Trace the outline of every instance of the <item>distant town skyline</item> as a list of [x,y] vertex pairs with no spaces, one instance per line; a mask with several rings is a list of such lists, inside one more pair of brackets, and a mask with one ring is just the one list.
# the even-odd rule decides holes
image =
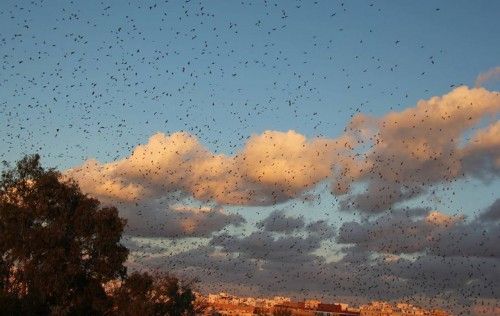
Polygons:
[[226,293],[222,292],[217,294],[211,294],[199,297],[199,302],[207,306],[205,314],[210,315],[237,315],[242,316],[249,315],[283,315],[285,311],[292,315],[336,316],[403,316],[407,315],[420,316],[448,316],[451,314],[444,310],[421,307],[415,306],[411,304],[400,302],[390,302],[376,301],[361,305],[357,307],[340,302],[330,303],[315,299],[305,299],[301,301],[293,301],[288,297],[277,296],[270,298],[239,297]]

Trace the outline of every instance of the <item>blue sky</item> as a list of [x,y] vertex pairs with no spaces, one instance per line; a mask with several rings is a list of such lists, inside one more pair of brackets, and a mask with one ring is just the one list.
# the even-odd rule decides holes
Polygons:
[[[34,144],[47,148],[46,163],[63,168],[79,163],[85,157],[95,157],[104,161],[130,152],[126,144],[142,143],[157,130],[166,132],[199,127],[202,132],[194,132],[211,148],[230,153],[230,144],[242,145],[236,130],[244,137],[267,129],[282,130],[294,129],[306,135],[338,136],[355,110],[377,115],[414,105],[417,100],[448,92],[452,84],[473,84],[478,74],[497,65],[500,45],[495,39],[500,30],[496,19],[500,6],[496,1],[457,1],[436,3],[432,1],[365,2],[359,1],[345,3],[322,1],[312,5],[299,2],[267,3],[214,2],[122,4],[115,2],[88,1],[81,3],[54,2],[32,5],[28,2],[4,1],[1,6],[2,18],[1,24],[3,65],[2,76],[3,113],[10,111],[18,115],[9,121],[8,115],[2,115],[2,126],[12,123],[7,130],[10,134],[2,139],[2,147],[9,148],[8,142],[19,134],[24,144],[2,155],[5,160],[14,161],[23,150],[28,153]],[[78,130],[85,124],[90,124],[86,134]],[[120,124],[122,119],[126,128],[108,128]],[[21,130],[27,119],[32,128]],[[98,121],[107,129],[99,133]],[[57,127],[61,130],[56,139],[54,134]],[[37,103],[41,106],[33,109],[28,107]],[[244,124],[239,122],[238,116],[245,118]],[[103,97],[91,96],[93,91]]]
[[[63,170],[80,166],[91,157],[103,164],[126,158],[137,145],[147,143],[150,137],[159,132],[168,135],[182,130],[193,135],[211,152],[231,156],[239,153],[250,138],[269,130],[285,132],[293,130],[311,140],[318,136],[334,139],[341,136],[352,118],[358,114],[379,117],[415,106],[419,100],[447,94],[460,85],[474,86],[478,75],[500,65],[499,17],[500,2],[494,1],[161,1],[17,1],[5,0],[0,3],[0,127],[0,160],[13,162],[25,154],[40,152],[45,165]],[[500,181],[493,174],[488,183],[468,176],[449,183],[434,183],[426,193],[401,204],[410,207],[423,206],[449,214],[464,214],[472,218],[499,198]],[[279,205],[255,206],[222,205],[226,210],[242,215],[248,222],[245,227],[251,231],[254,223],[266,217],[272,210],[283,209],[291,216],[304,216],[311,221],[324,219],[339,226],[345,221],[359,219],[360,212],[340,212],[338,199],[330,193],[328,182],[311,189],[321,197],[309,203],[295,197]],[[498,112],[489,114],[478,124],[479,129],[498,120]],[[483,83],[483,87],[490,91],[499,91],[500,81],[494,78]],[[475,132],[466,130],[467,137]],[[237,232],[242,228],[230,228]]]
[[[212,151],[231,154],[241,147],[248,136],[268,130],[294,130],[310,137],[319,135],[334,137],[341,134],[351,116],[358,112],[379,116],[391,111],[414,106],[417,100],[444,94],[460,83],[473,86],[476,75],[497,65],[500,45],[495,36],[500,33],[500,26],[496,21],[500,7],[497,1],[457,1],[339,2],[319,1],[313,4],[299,2],[161,2],[131,3],[88,1],[84,3],[44,2],[34,5],[29,2],[4,1],[0,7],[1,23],[2,82],[0,87],[3,97],[0,119],[3,127],[1,160],[13,161],[26,153],[40,151],[47,165],[65,169],[92,157],[104,162],[126,156],[136,144],[145,143],[154,132],[167,133],[184,130],[196,135]],[[490,83],[490,89],[498,88],[498,81]]]

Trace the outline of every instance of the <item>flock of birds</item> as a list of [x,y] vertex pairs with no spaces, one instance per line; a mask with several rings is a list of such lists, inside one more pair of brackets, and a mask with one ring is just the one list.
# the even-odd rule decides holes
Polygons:
[[[283,112],[290,113],[296,125],[305,124],[312,126],[315,133],[320,134],[333,129],[333,124],[318,115],[318,108],[309,109],[302,104],[311,103],[327,104],[316,86],[328,84],[333,76],[343,78],[346,86],[338,91],[346,93],[355,85],[365,88],[377,84],[373,82],[355,84],[351,78],[368,73],[398,72],[399,66],[380,56],[364,54],[368,61],[361,59],[367,39],[360,39],[356,49],[359,54],[337,62],[336,50],[346,40],[341,26],[328,38],[323,34],[311,36],[303,48],[295,49],[294,56],[286,51],[290,43],[283,42],[282,36],[290,36],[287,22],[293,14],[297,20],[308,5],[299,1],[288,9],[281,9],[281,4],[265,1],[261,3],[241,2],[239,11],[254,10],[258,12],[254,23],[244,26],[228,17],[220,17],[224,12],[219,10],[217,14],[202,2],[188,1],[179,5],[168,2],[117,6],[100,3],[81,7],[71,0],[68,5],[53,8],[43,0],[2,6],[0,14],[8,26],[1,34],[3,86],[10,98],[1,105],[8,134],[4,138],[9,153],[19,141],[27,151],[36,151],[65,140],[64,135],[81,137],[80,144],[68,144],[67,151],[79,152],[79,161],[89,156],[86,150],[99,139],[98,145],[125,139],[117,153],[92,150],[93,156],[104,156],[108,160],[116,159],[129,151],[147,135],[130,132],[142,126],[147,130],[185,130],[211,142],[215,150],[231,152],[249,136],[256,117],[260,117],[267,123],[282,120]],[[361,100],[356,106],[340,107],[331,114],[347,117],[370,107],[369,100]],[[250,77],[250,83],[264,88],[263,94],[269,96],[264,103],[245,93],[245,76]],[[348,4],[339,1],[328,15],[333,26],[339,23],[334,19],[349,16]],[[325,52],[333,70],[329,73],[313,65],[313,72],[308,70],[307,64],[313,64],[312,59]],[[394,100],[408,98],[408,92],[398,91],[399,87],[381,93],[395,96]],[[46,143],[28,141],[40,133],[57,139]],[[230,89],[238,95],[237,102],[222,103]],[[368,3],[367,7],[369,14],[383,14],[375,3]],[[441,49],[428,57],[429,66],[445,53]],[[424,44],[408,44],[408,48],[424,50]],[[37,12],[51,15],[49,21],[36,16]],[[403,43],[395,38],[391,44],[395,50]],[[237,126],[228,131],[225,121],[235,122]],[[237,40],[244,33],[255,41]],[[64,116],[55,125],[52,119],[54,115]],[[375,36],[371,28],[360,35]],[[261,76],[273,72],[271,82]],[[36,126],[40,131],[36,133],[26,125]],[[17,101],[15,111],[10,105]],[[230,140],[222,145],[221,138]],[[245,47],[233,47],[233,42]],[[424,70],[416,76],[425,76]]]
[[[295,1],[290,3],[264,0],[214,4],[202,1],[90,2],[71,1],[61,4],[34,0],[30,1],[5,1],[0,4],[0,92],[0,119],[2,126],[0,160],[14,160],[24,153],[42,152],[42,156],[67,168],[93,156],[106,161],[120,160],[156,131],[168,133],[183,131],[195,135],[215,153],[235,155],[255,130],[307,128],[308,132],[318,136],[337,134],[344,128],[336,122],[348,121],[359,112],[380,113],[381,109],[359,92],[368,91],[398,108],[409,104],[418,97],[429,95],[430,86],[421,83],[422,91],[409,91],[402,85],[387,87],[376,79],[414,69],[387,57],[375,48],[380,37],[377,24],[353,30],[350,19],[363,19],[363,14],[352,12],[354,5],[349,2]],[[247,291],[245,284],[258,293],[320,293],[334,283],[344,297],[365,293],[368,298],[384,298],[388,287],[370,284],[370,275],[377,277],[395,266],[361,253],[343,252],[343,246],[336,243],[332,226],[327,223],[331,217],[355,219],[332,211],[335,203],[311,198],[325,214],[325,220],[316,221],[279,212],[264,216],[268,211],[240,208],[233,209],[242,214],[253,213],[244,224],[223,230],[210,239],[150,239],[127,235],[125,241],[132,251],[131,268],[171,269],[189,274],[202,272],[201,281],[224,290]],[[392,54],[415,49],[421,57],[419,71],[410,75],[420,80],[427,77],[446,56],[445,49],[405,38],[394,37],[381,44]],[[373,1],[362,5],[364,14],[384,17],[383,5]],[[421,282],[432,282],[424,275],[413,293],[410,288],[403,291],[409,301],[430,288]],[[352,96],[347,106],[333,106],[330,92]],[[294,213],[313,205],[305,198],[285,205]],[[493,285],[489,297],[500,299],[499,285]],[[315,26],[311,16],[323,14],[321,26]],[[409,284],[391,279],[398,290]],[[301,38],[293,38],[297,28],[302,28]],[[442,9],[435,7],[428,15],[440,14]],[[344,44],[352,56],[343,55]],[[447,82],[450,88],[458,86],[457,82]]]

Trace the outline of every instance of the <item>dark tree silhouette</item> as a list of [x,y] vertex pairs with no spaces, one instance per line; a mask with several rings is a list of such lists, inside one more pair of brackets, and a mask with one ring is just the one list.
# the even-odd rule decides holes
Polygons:
[[264,308],[259,307],[255,307],[253,311],[253,315],[262,316],[267,316],[268,314],[265,310]]
[[292,315],[292,311],[289,309],[281,307],[279,307],[274,309],[272,315],[275,316],[290,316]]
[[126,277],[126,269],[123,264],[127,257],[129,251],[119,242],[126,222],[118,216],[116,207],[101,207],[99,201],[82,193],[76,183],[71,180],[65,180],[61,174],[53,169],[44,170],[41,166],[38,154],[22,158],[13,169],[6,165],[0,180],[0,305],[4,314],[75,315],[94,315],[103,314],[112,307],[112,301],[105,293],[103,284],[111,280],[120,279]]
[[120,242],[126,220],[120,219],[116,207],[101,207],[99,201],[84,194],[73,180],[64,178],[62,174],[53,169],[44,170],[41,166],[38,154],[22,158],[13,169],[6,164],[0,180],[0,315],[177,315],[194,315],[203,310],[204,306],[195,303],[195,295],[191,288],[192,283],[183,284],[176,278],[167,274],[152,276],[146,273],[137,273],[127,276],[124,264],[129,252]]
[[120,287],[116,288],[112,296],[114,297],[116,311],[121,311],[120,315],[132,316],[137,315],[185,315],[187,316],[200,314],[205,308],[204,304],[195,303],[195,295],[191,289],[191,284],[189,283],[182,285],[178,279],[169,275],[155,275],[154,277],[146,273],[139,273],[135,272],[128,277]]

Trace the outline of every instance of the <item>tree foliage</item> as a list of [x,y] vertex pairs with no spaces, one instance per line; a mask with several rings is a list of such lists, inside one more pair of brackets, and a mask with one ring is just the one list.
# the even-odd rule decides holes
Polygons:
[[[22,158],[12,169],[7,165],[0,178],[0,315],[194,315],[200,306],[195,305],[195,296],[189,284],[182,285],[178,279],[169,275],[154,277],[146,273],[127,276],[124,264],[129,252],[120,242],[126,222],[119,217],[116,207],[102,207],[98,200],[83,194],[75,182],[53,169],[44,170],[41,166],[38,154]],[[106,287],[113,283],[121,285],[111,291]]]
[[290,316],[292,315],[292,311],[289,309],[281,307],[279,307],[274,309],[272,315],[275,316]]
[[103,313],[110,307],[111,302],[105,293],[102,284],[114,279],[126,277],[126,269],[123,264],[127,257],[129,251],[119,242],[126,222],[118,217],[118,210],[113,207],[101,207],[99,201],[84,195],[72,180],[64,180],[60,173],[52,169],[46,170],[41,167],[39,155],[32,155],[20,160],[16,166],[3,172],[0,182],[0,280],[1,300],[26,314],[74,314],[87,315]]
[[201,304],[195,304],[196,297],[191,288],[191,283],[183,284],[176,278],[169,275],[155,275],[154,277],[146,273],[142,273],[135,272],[128,277],[124,282],[113,294],[116,310],[122,311],[121,315],[183,315],[190,316],[201,312],[205,307]]
[[255,307],[253,311],[253,315],[262,316],[267,316],[268,314],[264,308],[260,307]]

